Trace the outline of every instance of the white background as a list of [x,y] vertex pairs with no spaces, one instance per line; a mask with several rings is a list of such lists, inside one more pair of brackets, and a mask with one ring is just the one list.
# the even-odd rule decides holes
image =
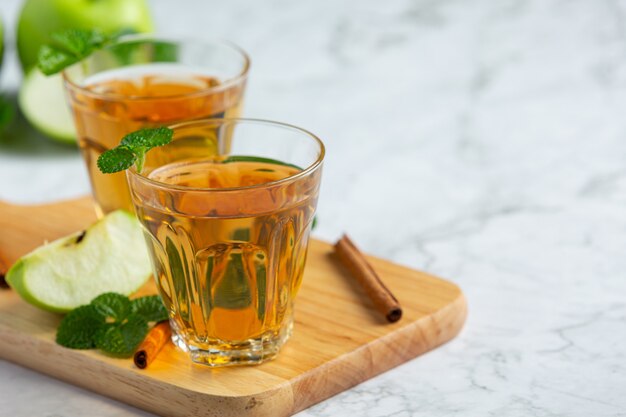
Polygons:
[[[245,115],[289,122],[315,131],[328,144],[317,236],[332,241],[345,230],[368,252],[448,278],[461,286],[468,297],[470,313],[465,329],[453,342],[299,414],[303,416],[626,416],[626,1],[543,0],[461,1],[450,0],[274,1],[151,1],[159,32],[199,38],[215,36],[231,39],[249,51],[253,61]],[[77,151],[55,146],[33,137],[0,144],[0,198],[17,202],[41,202],[86,194],[89,186]],[[146,413],[5,362],[0,362],[0,416],[129,417]],[[14,59],[10,56],[3,71],[3,87],[14,89],[20,76]],[[1,0],[0,9],[11,30],[18,11],[18,0]]]

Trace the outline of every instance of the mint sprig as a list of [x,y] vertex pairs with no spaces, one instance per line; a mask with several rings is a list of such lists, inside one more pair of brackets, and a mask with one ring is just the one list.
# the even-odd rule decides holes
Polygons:
[[173,135],[173,130],[166,127],[159,127],[157,128],[146,128],[128,134],[121,140],[120,145],[115,148],[106,151],[100,155],[97,161],[97,165],[102,173],[113,173],[129,169],[134,163],[138,172],[142,171],[146,152],[155,147],[165,145],[171,142]]
[[131,301],[128,297],[115,293],[105,293],[95,298],[90,304],[78,307],[65,316],[58,328],[56,338],[57,343],[68,348],[83,349],[97,348],[110,355],[118,357],[130,357],[146,336],[149,329],[149,323],[167,320],[168,316],[166,309],[158,296],[148,296],[135,299]]
[[110,35],[106,35],[101,31],[94,29],[87,30],[81,29],[70,29],[52,33],[50,37],[50,43],[44,45],[40,48],[38,56],[38,68],[46,75],[51,75],[57,73],[70,66],[84,59],[90,55],[96,50],[100,49],[116,41],[120,34]]

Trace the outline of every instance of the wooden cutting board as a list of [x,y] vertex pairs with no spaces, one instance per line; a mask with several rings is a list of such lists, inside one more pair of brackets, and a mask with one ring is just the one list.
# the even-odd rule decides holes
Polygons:
[[[466,302],[460,289],[453,283],[373,257],[368,258],[405,309],[403,318],[395,324],[388,324],[373,311],[369,302],[333,258],[330,244],[312,240],[303,283],[296,301],[294,334],[275,360],[258,366],[213,369],[191,363],[187,356],[170,343],[147,370],[138,370],[129,359],[113,359],[95,351],[70,350],[55,344],[54,335],[61,316],[39,310],[24,302],[12,290],[0,290],[0,357],[163,416],[213,416],[240,417],[263,416],[279,417],[293,414],[434,348],[453,338],[460,330],[466,318]],[[10,263],[42,243],[84,228],[96,219],[91,200],[85,198],[42,206],[17,206],[0,203],[0,252]],[[155,292],[154,284],[149,282],[143,292]]]

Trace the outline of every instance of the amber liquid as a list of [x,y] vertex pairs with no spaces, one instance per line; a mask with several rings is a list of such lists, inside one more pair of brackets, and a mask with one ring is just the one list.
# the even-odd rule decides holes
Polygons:
[[192,119],[212,117],[239,117],[242,108],[243,83],[222,89],[214,89],[221,83],[216,78],[193,73],[178,64],[149,64],[102,72],[85,80],[83,90],[70,89],[70,101],[73,111],[81,150],[86,164],[97,206],[100,215],[121,208],[132,210],[132,204],[124,172],[104,175],[98,169],[96,163],[98,156],[103,152],[118,145],[122,137],[128,133],[144,127],[167,125]]
[[[138,216],[147,231],[148,246],[156,268],[156,278],[161,295],[171,315],[175,331],[182,340],[182,347],[191,350],[196,349],[206,352],[250,349],[252,345],[264,350],[264,359],[275,354],[290,332],[292,302],[300,285],[305,264],[308,238],[316,203],[318,177],[312,177],[309,182],[297,187],[292,183],[280,184],[267,188],[256,187],[251,198],[236,193],[209,198],[202,192],[182,191],[174,193],[144,192],[140,183],[132,182]],[[149,178],[165,183],[184,187],[219,188],[248,186],[276,181],[298,173],[298,169],[282,165],[254,162],[239,162],[223,163],[215,159],[197,159],[169,164],[150,172]],[[212,364],[225,364],[234,358],[216,354],[202,357],[200,361]]]

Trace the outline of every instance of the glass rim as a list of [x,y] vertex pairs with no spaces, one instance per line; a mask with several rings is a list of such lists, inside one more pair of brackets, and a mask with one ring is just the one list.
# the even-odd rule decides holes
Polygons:
[[137,172],[134,165],[126,171],[127,177],[131,175],[152,187],[156,187],[170,191],[201,192],[212,193],[246,191],[267,188],[289,182],[292,182],[307,176],[314,172],[322,165],[325,155],[325,147],[323,142],[318,136],[307,130],[287,123],[279,122],[265,119],[245,118],[207,118],[177,123],[168,127],[174,130],[192,126],[198,126],[210,124],[225,124],[226,122],[245,123],[277,127],[295,131],[309,137],[319,146],[319,153],[315,161],[310,164],[306,167],[292,175],[281,179],[247,186],[213,188],[209,187],[194,187],[175,185],[155,180],[141,173]]
[[108,46],[101,50],[93,52],[95,54],[120,44],[134,42],[132,41],[150,40],[168,42],[180,44],[192,44],[203,45],[216,44],[230,48],[241,56],[244,62],[242,69],[234,76],[229,78],[222,83],[216,86],[204,88],[193,92],[176,94],[154,97],[156,96],[130,96],[114,93],[97,93],[73,81],[67,71],[82,63],[90,57],[88,57],[72,65],[61,72],[63,80],[69,87],[77,89],[82,93],[89,96],[100,99],[118,100],[122,99],[126,101],[145,101],[184,98],[191,98],[209,93],[220,92],[228,89],[246,80],[248,75],[251,63],[249,56],[243,48],[228,40],[220,38],[214,38],[199,40],[186,38],[166,37],[158,36],[154,34],[133,34],[121,36],[117,43]]

